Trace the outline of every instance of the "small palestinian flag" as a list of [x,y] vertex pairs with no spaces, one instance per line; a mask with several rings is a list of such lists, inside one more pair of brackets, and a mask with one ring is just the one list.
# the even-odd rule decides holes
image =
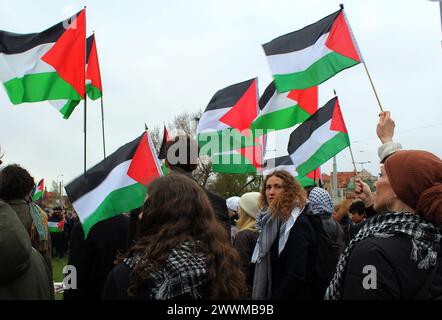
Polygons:
[[158,158],[162,160],[162,159],[166,159],[167,156],[166,151],[166,145],[167,143],[170,139],[169,134],[167,130],[166,126],[164,126],[163,133],[163,139],[160,148],[158,156]]
[[357,47],[345,18],[344,12],[342,9],[302,29],[279,37],[263,45],[275,82],[276,87],[279,92],[286,92],[295,89],[306,89],[317,85],[327,80],[343,70],[358,64],[363,60],[358,52]]
[[88,96],[91,100],[95,100],[101,97],[103,92],[102,87],[100,70],[97,51],[96,44],[95,36],[94,34],[87,38],[87,42],[86,47],[87,47],[86,58],[86,92]]
[[37,201],[43,197],[44,189],[44,178],[40,180],[36,186],[34,193],[32,197],[32,201]]
[[15,105],[27,102],[49,101],[53,106],[57,108],[64,118],[68,118],[80,100],[84,98],[85,88],[85,34],[86,24],[85,9],[81,11],[72,17],[40,33],[26,34],[17,34],[0,30],[0,80],[2,81],[11,102]]
[[289,128],[306,120],[314,113],[315,113],[318,107],[318,90],[317,85],[304,90],[293,90],[286,93],[278,93],[273,82],[271,82],[259,100],[259,105],[260,111],[258,116],[253,122],[250,129],[279,130]]
[[48,224],[49,232],[52,233],[59,233],[63,231],[64,225],[64,219],[63,219],[58,222],[53,221],[49,221]]
[[304,176],[297,176],[296,178],[302,187],[317,186],[317,185],[321,178],[321,174],[320,169],[319,167],[308,174]]
[[121,147],[111,155],[66,186],[66,192],[82,223],[84,232],[86,237],[93,225],[101,221],[142,206],[147,193],[147,185],[152,181],[162,175],[161,166],[152,143],[146,132],[136,139]]
[[300,176],[305,176],[320,166],[342,150],[350,145],[348,133],[339,105],[337,97],[331,100],[291,133],[287,150]]
[[212,156],[213,171],[227,173],[239,173],[256,172],[253,159],[260,158],[260,155],[253,155],[251,158],[250,154],[261,149],[258,145],[250,131],[250,126],[252,122],[256,117],[258,113],[258,104],[257,79],[256,78],[235,84],[218,91],[212,98],[205,110],[199,122],[197,130],[197,137],[201,150],[200,154]]

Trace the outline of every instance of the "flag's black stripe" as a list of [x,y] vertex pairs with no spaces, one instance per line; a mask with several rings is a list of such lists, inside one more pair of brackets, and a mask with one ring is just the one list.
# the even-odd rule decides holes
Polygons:
[[285,156],[278,157],[276,158],[268,159],[264,161],[264,168],[265,166],[266,168],[270,161],[273,162],[274,162],[274,166],[275,168],[279,166],[286,166],[293,165],[293,163],[289,155],[287,155]]
[[44,31],[40,33],[23,34],[19,34],[6,31],[0,31],[0,53],[9,54],[18,54],[29,50],[35,47],[43,44],[56,42],[59,38],[66,30],[64,26],[68,27],[73,22],[80,12],[70,18],[51,27]]
[[205,110],[205,112],[212,110],[227,108],[234,106],[238,101],[246,92],[250,87],[255,79],[255,78],[249,80],[229,86],[216,92],[214,96],[213,96]]
[[259,100],[259,106],[260,110],[263,110],[264,108],[275,93],[276,89],[274,82],[273,80],[267,87],[262,95]]
[[317,129],[327,122],[332,119],[335,105],[337,98],[334,98],[321,108],[315,113],[307,120],[298,127],[291,133],[289,141],[287,150],[289,154],[293,153],[303,144],[308,140],[313,133]]
[[311,46],[324,34],[329,32],[333,23],[341,11],[340,9],[338,11],[322,19],[317,22],[298,30],[279,37],[263,45],[264,50],[267,56],[279,54],[283,54],[291,52],[298,51]]
[[86,41],[86,63],[88,63],[90,54],[92,47],[94,39],[94,35],[92,35],[88,37]]
[[124,162],[133,158],[133,156],[141,140],[143,135],[121,147],[112,154],[89,170],[87,170],[86,174],[77,178],[66,186],[65,189],[71,204],[82,196],[96,188],[99,184],[103,182],[108,175],[115,167]]

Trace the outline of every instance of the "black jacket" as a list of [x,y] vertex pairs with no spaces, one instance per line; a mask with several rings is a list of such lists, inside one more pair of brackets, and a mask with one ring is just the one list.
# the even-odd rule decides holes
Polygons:
[[[412,246],[411,240],[407,237],[403,235],[396,235],[389,238],[379,238],[371,237],[363,240],[355,246],[350,255],[344,280],[343,299],[432,299],[437,296],[442,297],[442,268],[440,253],[438,256],[438,264],[437,269],[423,270],[418,269],[417,264],[410,259]],[[372,283],[375,278],[376,289],[366,289],[368,284]]]
[[69,255],[68,264],[76,267],[77,275],[77,289],[65,290],[64,295],[64,299],[68,300],[77,299],[100,299],[103,288],[108,274],[114,266],[114,262],[118,253],[123,253],[128,249],[129,229],[129,218],[124,215],[119,215],[114,217],[100,222],[93,226],[90,231],[87,238],[84,241],[84,235],[81,223],[76,223],[72,230]]
[[272,287],[272,299],[312,299],[314,296],[314,290],[309,281],[312,276],[312,271],[314,268],[315,259],[318,250],[316,237],[314,229],[306,215],[301,214],[290,231],[287,243],[278,258],[278,247],[279,237],[274,243],[271,249]]
[[246,282],[250,293],[252,292],[253,282],[254,276],[255,264],[251,263],[251,259],[257,240],[258,232],[247,229],[238,232],[234,238],[233,245],[237,250],[239,254],[240,258],[240,268],[246,276]]

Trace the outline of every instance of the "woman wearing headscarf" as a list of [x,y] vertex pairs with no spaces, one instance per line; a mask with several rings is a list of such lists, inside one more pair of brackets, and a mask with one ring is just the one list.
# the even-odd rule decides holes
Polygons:
[[246,289],[244,275],[240,270],[238,253],[231,247],[228,235],[217,220],[210,202],[204,190],[193,180],[183,175],[171,175],[157,179],[148,186],[148,197],[145,201],[142,214],[138,227],[138,237],[128,253],[118,258],[119,264],[109,273],[102,295],[103,299],[139,299],[158,300],[181,299],[239,299],[245,297]]
[[376,186],[376,196],[374,202],[374,209],[379,214],[368,220],[348,246],[341,257],[334,277],[326,293],[326,299],[431,299],[442,296],[442,272],[440,247],[442,236],[440,227],[442,226],[442,161],[432,153],[416,150],[399,150],[388,156],[381,166],[381,174]]
[[249,297],[251,297],[255,265],[251,263],[252,254],[255,247],[258,234],[256,231],[256,216],[259,211],[259,204],[260,192],[247,192],[239,198],[239,219],[237,223],[238,232],[234,239],[233,246],[237,249],[240,256],[240,265],[241,269],[245,275],[248,288]]
[[265,178],[261,193],[261,210],[257,217],[258,240],[251,261],[256,263],[252,299],[308,299],[313,298],[313,289],[309,281],[317,252],[317,244],[314,229],[308,218],[304,213],[307,209],[306,204],[307,200],[306,193],[296,180],[287,171],[274,171]]

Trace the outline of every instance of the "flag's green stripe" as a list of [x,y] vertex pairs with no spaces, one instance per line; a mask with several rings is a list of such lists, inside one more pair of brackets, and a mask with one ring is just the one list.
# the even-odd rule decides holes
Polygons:
[[251,129],[270,129],[279,130],[291,127],[296,124],[301,123],[308,119],[311,115],[303,109],[298,105],[295,105],[287,108],[261,115],[251,124]]
[[15,78],[3,83],[10,99],[13,104],[19,104],[25,102],[35,102],[49,100],[55,100],[66,99],[79,100],[82,98],[69,83],[64,80],[55,72],[28,74],[21,78]]
[[202,133],[197,136],[198,142],[200,149],[200,155],[204,155],[210,156],[215,153],[219,153],[225,151],[243,148],[249,146],[254,146],[255,144],[254,140],[252,136],[247,137],[240,134],[238,130],[234,129],[227,129],[221,131]]
[[57,227],[49,227],[49,232],[52,233],[59,233],[62,231]]
[[138,183],[115,190],[110,193],[93,213],[84,221],[83,226],[84,233],[86,238],[92,226],[101,221],[138,208],[142,206],[147,193],[147,188]]
[[61,115],[62,114],[64,119],[68,119],[73,111],[74,111],[75,107],[79,104],[80,100],[69,100],[65,105],[60,111]]
[[42,197],[43,193],[42,191],[39,191],[33,195],[32,199],[33,201],[37,201],[38,200]]
[[88,96],[91,100],[96,100],[102,96],[102,94],[99,88],[96,87],[91,84],[87,84],[86,87],[86,92]]
[[302,187],[306,187],[316,185],[315,181],[312,179],[306,176],[297,176],[296,178],[298,182],[299,182]]
[[161,167],[162,169],[164,177],[165,176],[169,175],[169,169],[164,161],[163,162]]
[[310,158],[296,168],[299,176],[304,176],[311,172],[320,166],[342,150],[350,145],[349,136],[345,133],[339,132],[336,136],[329,140],[324,143]]
[[239,154],[225,154],[221,155],[217,155],[212,158],[212,171],[220,173],[235,173],[240,174],[251,173],[255,173],[258,171],[249,160]]
[[284,74],[274,75],[275,85],[279,92],[284,92],[296,89],[305,89],[319,84],[327,80],[339,72],[347,68],[349,68],[359,63],[359,62],[344,56],[336,52],[331,52],[312,64],[312,65],[303,71],[290,74]]

